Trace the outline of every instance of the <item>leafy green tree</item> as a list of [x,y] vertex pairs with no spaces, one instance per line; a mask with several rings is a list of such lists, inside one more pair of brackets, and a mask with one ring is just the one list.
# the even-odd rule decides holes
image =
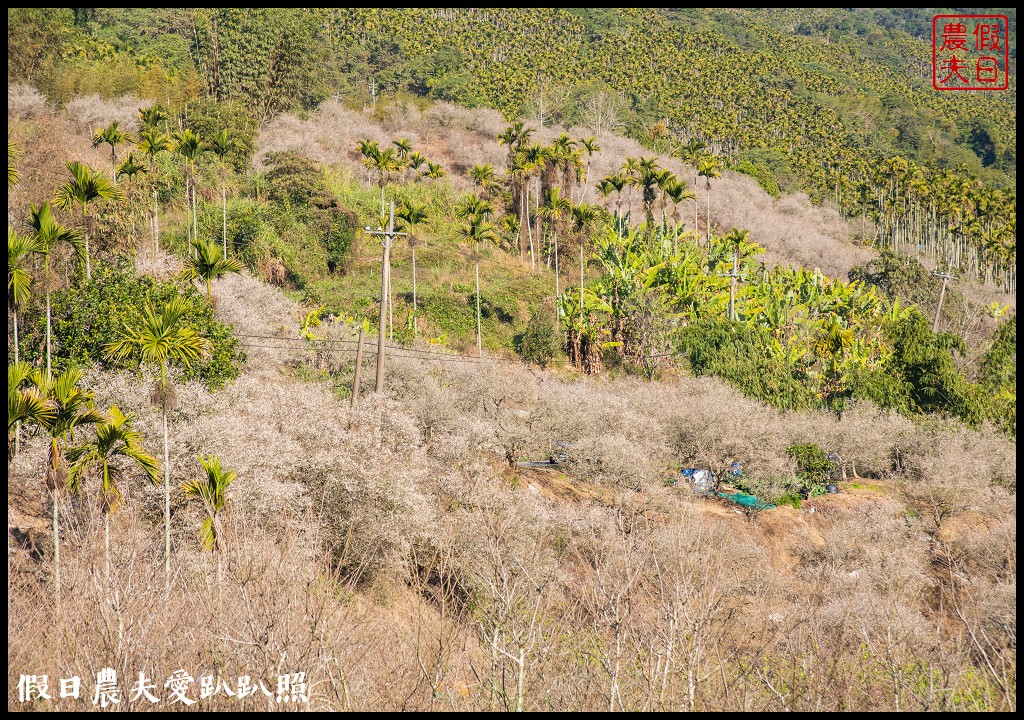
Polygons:
[[170,363],[179,363],[187,367],[209,353],[210,342],[197,334],[193,328],[182,324],[182,320],[190,310],[188,303],[182,299],[176,299],[167,303],[159,316],[151,305],[146,306],[142,324],[137,327],[125,327],[120,338],[107,346],[107,355],[114,360],[123,360],[135,352],[141,352],[143,362],[158,365],[160,376],[155,393],[161,406],[163,425],[164,455],[163,459],[165,506],[165,569],[168,585],[170,581],[170,486],[169,437],[167,419],[169,401],[171,396],[167,375],[167,368]]
[[[956,366],[952,351],[963,353],[966,349],[962,339],[954,333],[933,334],[927,319],[917,309],[912,309],[902,320],[887,320],[883,326],[885,339],[892,349],[892,356],[888,364],[889,372],[899,380],[908,391],[912,411],[924,413],[939,412],[959,417],[970,425],[977,425],[981,420],[982,410],[973,399],[971,387]],[[885,408],[891,400],[880,398],[881,403]]]
[[797,476],[804,484],[807,489],[815,494],[821,494],[824,490],[823,486],[830,479],[834,469],[833,463],[829,460],[827,454],[815,443],[791,444],[786,450],[787,455],[795,461],[798,469]]
[[1007,433],[1014,436],[1016,431],[1016,323],[1015,313],[1005,317],[996,330],[991,347],[986,351],[981,360],[978,381],[980,386],[988,393],[990,401],[989,417]]
[[406,166],[398,156],[393,148],[387,148],[378,152],[372,156],[372,169],[377,173],[378,179],[378,185],[382,190],[391,180],[392,174],[401,170]]
[[519,354],[525,361],[539,364],[543,369],[557,354],[560,343],[560,335],[558,326],[554,319],[556,313],[551,301],[547,298],[531,316],[519,344]]
[[640,190],[648,233],[653,235],[654,225],[654,206],[661,181],[662,182],[655,158],[638,158],[634,170],[629,176],[629,183]]
[[245,266],[238,258],[227,258],[222,255],[221,247],[214,242],[204,242],[200,240],[195,240],[191,243],[194,251],[194,256],[185,259],[182,274],[182,278],[187,281],[198,279],[205,283],[207,300],[212,300],[211,285],[213,280],[220,279],[228,273],[240,273]]
[[368,139],[362,139],[357,142],[356,147],[362,157],[360,162],[367,168],[367,184],[370,180],[370,173],[375,163],[375,158],[379,155],[380,151],[379,145],[377,141]]
[[470,217],[469,223],[459,228],[459,238],[464,241],[473,245],[473,257],[475,265],[476,289],[476,307],[478,356],[482,356],[481,315],[480,305],[481,301],[480,290],[479,268],[480,248],[481,244],[488,242],[497,242],[499,237],[492,224],[482,219],[482,215],[476,214]]
[[679,216],[679,204],[688,199],[696,200],[696,195],[689,188],[685,180],[678,178],[673,178],[673,180],[665,185],[664,190],[665,193],[673,204],[673,253],[677,253],[678,224]]
[[86,277],[91,279],[91,269],[89,245],[89,227],[88,204],[94,201],[109,200],[118,201],[123,199],[123,194],[109,179],[77,161],[68,161],[67,167],[72,176],[71,180],[60,185],[57,190],[53,204],[60,209],[71,209],[77,204],[81,205],[84,229],[84,243],[86,267]]
[[72,492],[81,492],[90,475],[97,470],[99,474],[101,495],[100,499],[104,515],[105,566],[108,583],[110,578],[110,514],[120,508],[124,501],[118,482],[125,472],[118,461],[123,458],[141,469],[153,484],[159,484],[159,465],[156,459],[144,451],[142,434],[133,428],[134,413],[124,414],[117,405],[112,405],[106,414],[106,418],[96,425],[96,439],[69,448],[67,458],[71,464],[68,477],[69,487]]
[[280,113],[315,108],[334,90],[331,84],[332,74],[324,71],[332,66],[328,44],[323,36],[324,26],[321,13],[301,8],[232,8],[194,10],[188,36],[189,43],[195,45],[196,65],[203,74],[210,95],[220,101],[244,102],[257,124],[261,126]]
[[446,173],[443,167],[438,163],[427,162],[426,167],[425,177],[434,180],[444,177]]
[[[427,163],[427,159],[420,153],[416,151],[412,151],[406,158],[407,167],[415,172],[417,171]],[[418,176],[414,175],[414,179]]]
[[401,170],[404,183],[407,171],[410,167],[409,160],[409,156],[412,151],[412,141],[406,138],[399,138],[393,141],[398,157],[401,162]]

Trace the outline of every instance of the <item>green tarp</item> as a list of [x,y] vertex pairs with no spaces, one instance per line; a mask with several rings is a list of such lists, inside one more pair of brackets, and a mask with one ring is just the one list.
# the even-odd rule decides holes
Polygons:
[[775,508],[775,505],[761,500],[755,496],[750,495],[740,492],[734,493],[718,493],[718,496],[734,502],[743,506],[753,508],[759,510]]

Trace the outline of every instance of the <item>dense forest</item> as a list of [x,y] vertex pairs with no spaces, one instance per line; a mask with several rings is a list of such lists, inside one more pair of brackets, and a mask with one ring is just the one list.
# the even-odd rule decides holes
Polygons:
[[[1015,47],[1006,92],[934,92],[930,79],[932,10],[495,9],[9,9],[8,182],[9,610],[9,709],[24,705],[24,672],[70,673],[108,655],[125,684],[146,663],[166,676],[187,660],[218,676],[304,671],[316,709],[1012,709],[1015,704]],[[208,709],[275,708],[281,694],[247,700],[202,699]],[[706,468],[715,480],[711,497],[680,481],[680,469]],[[380,237],[398,232],[382,259]]]

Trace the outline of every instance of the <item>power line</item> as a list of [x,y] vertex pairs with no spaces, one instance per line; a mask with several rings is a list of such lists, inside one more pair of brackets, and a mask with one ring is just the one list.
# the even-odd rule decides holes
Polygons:
[[[332,344],[356,345],[358,341],[339,339],[317,339],[310,341],[301,337],[285,337],[238,333],[234,333],[235,337],[277,341],[286,345],[265,345],[246,342],[247,347],[266,349],[291,350],[312,352],[355,353],[356,349],[312,347],[304,344],[300,345],[294,344],[310,342]],[[385,350],[392,351],[395,356],[410,359],[433,359],[441,361],[494,364],[500,358],[475,358],[453,353],[442,353],[397,345],[384,344]],[[649,359],[674,356],[677,352],[668,352],[642,356],[638,359]],[[571,365],[571,360],[565,360],[550,360],[547,365]],[[367,349],[363,352],[376,355],[376,350]]]
[[[279,345],[269,345],[250,343],[246,342],[244,347],[254,349],[266,349],[292,351],[306,352],[345,353],[354,354],[357,350],[337,348],[318,348],[291,344]],[[480,364],[485,363],[493,364],[496,360],[469,358],[457,355],[446,355],[438,353],[426,353],[432,360],[448,362],[459,362]],[[425,357],[397,352],[393,356],[409,359],[429,360]],[[363,353],[376,355],[376,350],[366,349]]]

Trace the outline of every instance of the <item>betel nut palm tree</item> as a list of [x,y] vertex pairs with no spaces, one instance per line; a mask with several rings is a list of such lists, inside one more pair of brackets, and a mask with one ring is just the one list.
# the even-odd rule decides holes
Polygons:
[[209,354],[210,342],[201,336],[191,327],[184,324],[183,319],[192,307],[184,298],[176,298],[167,303],[159,316],[151,304],[146,305],[141,325],[135,327],[127,326],[122,329],[120,337],[106,346],[106,354],[110,359],[122,361],[136,354],[143,363],[159,366],[160,376],[152,397],[161,406],[163,426],[164,454],[163,458],[165,507],[165,570],[168,586],[170,581],[170,479],[168,413],[171,396],[167,375],[168,364],[175,363],[188,367]]
[[33,236],[39,244],[44,266],[43,281],[46,292],[46,363],[47,373],[51,373],[51,349],[52,345],[51,300],[52,282],[50,276],[50,265],[51,255],[57,247],[66,245],[82,257],[86,255],[85,239],[77,230],[64,227],[56,221],[49,203],[44,203],[39,209],[30,204],[30,214],[29,223],[33,230]]
[[114,120],[107,127],[97,130],[94,134],[92,141],[93,147],[98,147],[104,143],[110,146],[111,157],[112,177],[115,186],[117,183],[117,177],[116,146],[132,142],[131,136],[125,131],[120,128],[120,121]]
[[159,465],[157,459],[145,452],[142,445],[142,434],[133,428],[134,413],[124,414],[116,404],[108,409],[106,420],[96,425],[96,438],[70,448],[67,453],[67,459],[71,464],[68,477],[69,489],[73,492],[80,492],[90,475],[98,470],[100,485],[100,502],[104,516],[104,555],[106,578],[110,579],[110,515],[122,506],[124,501],[118,482],[125,472],[118,460],[123,459],[129,461],[143,471],[152,483],[159,484]]
[[90,202],[102,200],[119,200],[123,198],[121,191],[106,176],[92,170],[87,166],[77,161],[68,161],[67,167],[72,176],[71,180],[59,185],[53,203],[59,209],[71,209],[77,204],[82,207],[86,269],[86,277],[91,279],[91,266],[89,244],[89,224],[88,207]]
[[185,258],[181,278],[187,281],[198,279],[205,283],[207,300],[212,300],[211,287],[212,281],[219,279],[228,273],[240,273],[244,267],[242,262],[236,258],[228,258],[223,256],[221,246],[215,242],[205,242],[201,240],[193,240],[192,245],[194,252],[194,257]]

